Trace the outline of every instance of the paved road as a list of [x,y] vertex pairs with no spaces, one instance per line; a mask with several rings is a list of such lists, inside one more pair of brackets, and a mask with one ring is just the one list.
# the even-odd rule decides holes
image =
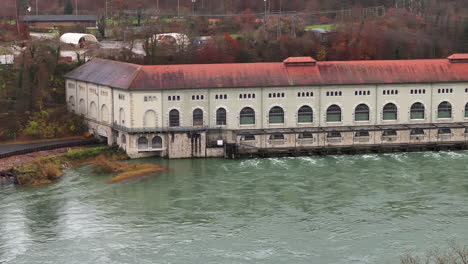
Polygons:
[[14,153],[23,154],[32,152],[40,150],[51,149],[70,146],[74,146],[85,145],[90,144],[95,142],[95,139],[65,139],[67,140],[62,140],[42,142],[35,143],[19,144],[0,144],[0,158],[3,156],[7,156]]

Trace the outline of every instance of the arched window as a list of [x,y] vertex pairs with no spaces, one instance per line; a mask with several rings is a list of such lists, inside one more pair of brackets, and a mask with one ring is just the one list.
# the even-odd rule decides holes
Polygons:
[[75,100],[73,96],[70,96],[69,99],[68,104],[69,102],[69,106],[73,107],[75,104]]
[[269,139],[272,140],[284,140],[285,138],[283,134],[273,134],[272,136],[271,134]]
[[139,150],[143,150],[148,149],[148,139],[145,137],[139,137],[137,141],[138,147]]
[[155,136],[152,140],[152,148],[155,149],[161,149],[162,147],[162,138],[159,136]]
[[255,135],[246,135],[242,137],[241,136],[241,141],[254,141],[256,140]]
[[216,112],[216,125],[226,125],[227,123],[227,117],[226,110],[223,108],[218,108]]
[[255,124],[255,112],[252,108],[248,107],[246,107],[242,109],[240,113],[240,124],[242,125],[246,125]]
[[203,126],[203,111],[200,109],[198,108],[193,111],[193,126]]
[[466,103],[465,106],[465,112],[464,117],[467,118],[468,118],[468,103]]
[[304,133],[300,133],[298,137],[300,139],[313,139],[313,134],[310,132],[302,132]]
[[152,110],[149,110],[145,112],[143,121],[143,125],[144,127],[153,128],[157,126],[156,123],[157,123],[156,116],[156,112]]
[[175,109],[174,109],[169,112],[169,126],[172,127],[176,127],[180,126],[180,122],[179,111]]
[[439,128],[438,130],[438,134],[441,135],[447,135],[452,133],[451,129],[449,128]]
[[79,104],[79,108],[80,114],[85,115],[86,113],[86,107],[84,99],[80,99]]
[[98,113],[96,112],[98,111],[96,103],[94,101],[90,103],[90,118],[95,119],[93,120],[97,120]]
[[369,108],[366,104],[360,104],[356,107],[355,112],[355,121],[369,121],[370,117]]
[[423,129],[419,128],[414,128],[416,129],[411,129],[410,134],[411,135],[423,135],[425,134]]
[[335,105],[330,105],[332,106],[328,107],[326,115],[326,121],[329,122],[341,122],[342,118],[341,113],[341,109],[339,106]]
[[341,136],[341,132],[337,131],[331,131],[327,133],[327,138],[340,138]]
[[397,120],[397,107],[395,104],[391,103],[387,103],[383,108],[383,120]]
[[418,102],[419,103],[415,103],[411,106],[410,115],[410,119],[424,119],[425,117],[425,108],[423,104]]
[[390,137],[397,136],[397,131],[392,129],[387,129],[389,130],[384,130],[382,135],[385,137]]
[[452,107],[450,103],[446,101],[445,101],[441,103],[440,103],[438,107],[438,118],[451,118],[452,116]]
[[104,105],[106,104],[102,105],[101,110],[101,121],[108,123],[109,121],[109,111],[106,105]]
[[274,107],[269,110],[269,123],[272,124],[280,124],[284,123],[284,112],[282,108],[277,106]]
[[119,124],[121,125],[125,125],[125,112],[123,108],[120,108],[119,113]]
[[312,123],[313,121],[313,111],[311,107],[309,106],[302,106],[298,111],[298,123]]

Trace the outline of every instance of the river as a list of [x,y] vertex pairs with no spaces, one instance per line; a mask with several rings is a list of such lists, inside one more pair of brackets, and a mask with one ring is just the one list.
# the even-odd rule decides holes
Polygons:
[[370,155],[235,160],[212,159],[178,160],[146,159],[137,162],[152,162],[170,167],[168,172],[131,183],[109,184],[105,182],[111,175],[95,175],[89,166],[67,171],[62,180],[56,184],[34,188],[11,186],[0,186],[0,263],[281,263],[399,263],[400,256],[408,252],[421,254],[435,247],[446,248],[448,239],[466,243],[468,236],[468,152],[428,152]]

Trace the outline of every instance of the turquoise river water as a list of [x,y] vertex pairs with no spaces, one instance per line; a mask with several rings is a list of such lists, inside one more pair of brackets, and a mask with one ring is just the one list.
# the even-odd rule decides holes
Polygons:
[[0,263],[237,263],[399,263],[400,257],[407,252],[421,254],[435,247],[446,248],[450,239],[465,243],[468,239],[468,152],[429,152],[371,155],[235,160],[212,159],[178,160],[145,159],[137,162],[151,162],[168,166],[171,171],[131,183],[108,184],[104,182],[112,175],[95,175],[89,166],[67,172],[61,181],[52,185],[35,188],[0,186]]

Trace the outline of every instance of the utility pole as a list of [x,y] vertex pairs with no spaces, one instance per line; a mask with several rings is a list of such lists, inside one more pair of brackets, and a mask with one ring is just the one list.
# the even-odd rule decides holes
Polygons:
[[277,27],[277,39],[280,39],[280,37],[282,33],[282,26],[281,28],[282,24],[281,25],[282,21],[281,22],[282,15],[282,0],[279,0],[279,14],[277,24],[278,22]]
[[36,0],[36,15],[38,15],[38,0]]
[[264,14],[263,29],[265,37],[266,39],[266,26],[267,10],[267,0],[264,0]]
[[177,16],[179,19],[180,15],[180,0],[177,0]]
[[78,15],[78,0],[75,0],[75,14]]
[[192,0],[192,16],[194,16],[194,13],[196,0]]
[[108,0],[105,0],[105,19],[108,19]]
[[17,31],[18,35],[20,35],[20,31],[19,18],[19,13],[18,0],[15,0],[16,14],[16,19]]

